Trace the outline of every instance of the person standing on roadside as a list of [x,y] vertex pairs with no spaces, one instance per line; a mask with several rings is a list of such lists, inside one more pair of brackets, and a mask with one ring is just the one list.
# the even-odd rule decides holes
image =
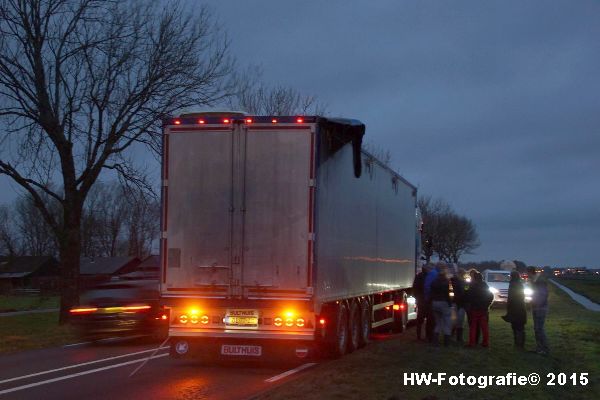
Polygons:
[[426,337],[429,342],[433,342],[434,331],[435,327],[435,323],[433,314],[431,306],[431,285],[437,276],[438,272],[436,268],[432,266],[429,269],[424,282],[424,298],[427,305],[426,326]]
[[451,302],[449,292],[449,280],[447,276],[447,268],[443,265],[439,265],[437,275],[431,285],[431,305],[435,320],[433,344],[435,345],[439,344],[439,334],[442,333],[444,338],[444,346],[448,346],[450,342],[451,326]]
[[478,330],[481,329],[483,339],[482,340],[482,347],[489,347],[489,338],[488,311],[493,301],[493,295],[488,286],[483,280],[481,273],[476,273],[471,281],[467,296],[467,300],[469,304],[471,316],[469,335],[469,342],[468,347],[474,347],[477,343],[477,338],[476,340]]
[[428,273],[429,266],[424,265],[419,273],[415,277],[412,288],[413,290],[413,294],[416,300],[417,308],[416,331],[417,339],[422,341],[422,325],[426,318],[428,311],[427,303],[424,296],[424,289],[425,279]]
[[514,343],[515,346],[520,349],[524,348],[525,336],[524,327],[526,323],[527,316],[525,304],[525,300],[524,287],[519,272],[516,270],[512,270],[510,277],[510,282],[508,291],[507,308],[507,314],[501,318],[510,323],[513,331]]
[[541,274],[537,273],[535,267],[528,267],[528,274],[533,292],[531,303],[532,314],[534,326],[534,330],[536,342],[536,348],[535,352],[539,354],[545,355],[549,353],[549,349],[544,327],[546,318],[548,311],[548,289],[546,280]]
[[465,284],[466,286],[465,278],[466,272],[463,268],[458,268],[457,273],[450,279],[453,290],[453,300],[456,310],[456,320],[455,324],[456,340],[459,344],[463,342],[463,329],[466,311],[465,292]]

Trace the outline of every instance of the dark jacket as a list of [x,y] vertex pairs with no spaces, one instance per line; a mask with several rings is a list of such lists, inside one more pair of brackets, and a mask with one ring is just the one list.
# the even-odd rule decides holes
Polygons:
[[431,301],[446,301],[449,305],[451,304],[450,300],[449,291],[449,280],[445,276],[438,274],[435,280],[432,281],[430,294],[431,298]]
[[527,316],[525,305],[525,301],[524,288],[522,283],[520,280],[510,281],[508,294],[506,319],[507,321],[517,325],[522,325],[526,324]]
[[485,282],[471,282],[469,289],[466,293],[466,297],[465,299],[468,304],[470,311],[487,311],[492,303],[494,297],[488,286]]
[[438,274],[438,272],[436,268],[434,268],[428,272],[426,278],[425,276],[424,289],[424,296],[426,301],[431,301],[431,285],[433,281],[434,281]]
[[422,271],[416,275],[412,285],[413,293],[414,296],[417,302],[420,303],[424,301],[424,285],[427,272],[423,271]]
[[453,300],[457,307],[458,308],[464,308],[465,304],[465,284],[464,280],[460,279],[454,275],[450,280],[452,284],[453,291],[454,297],[453,295]]
[[533,281],[531,285],[533,292],[531,303],[532,310],[533,309],[547,308],[548,290],[547,283],[545,278],[541,276],[536,276]]

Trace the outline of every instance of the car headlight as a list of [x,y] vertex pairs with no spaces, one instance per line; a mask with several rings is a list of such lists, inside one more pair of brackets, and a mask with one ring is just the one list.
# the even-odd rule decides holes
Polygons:
[[498,289],[497,289],[494,287],[489,287],[490,292],[494,293],[492,294],[497,294],[499,292]]
[[524,295],[529,297],[533,295],[533,290],[530,288],[524,288]]

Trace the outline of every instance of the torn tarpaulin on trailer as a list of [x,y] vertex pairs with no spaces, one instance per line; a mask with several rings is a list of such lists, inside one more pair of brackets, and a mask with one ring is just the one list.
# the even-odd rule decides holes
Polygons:
[[362,168],[361,155],[361,149],[362,141],[365,131],[365,126],[362,122],[353,119],[333,118],[319,118],[319,124],[320,128],[326,137],[329,146],[329,150],[332,154],[336,152],[349,142],[352,142],[353,152],[353,157],[354,173],[357,178],[360,177]]

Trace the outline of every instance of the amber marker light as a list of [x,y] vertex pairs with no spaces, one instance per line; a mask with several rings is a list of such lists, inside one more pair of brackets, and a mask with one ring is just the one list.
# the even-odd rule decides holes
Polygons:
[[149,305],[136,305],[134,306],[128,306],[122,307],[122,311],[129,312],[141,311],[150,309],[152,307]]
[[87,314],[92,313],[97,311],[99,309],[92,307],[77,307],[79,308],[74,308],[69,311],[72,314]]

